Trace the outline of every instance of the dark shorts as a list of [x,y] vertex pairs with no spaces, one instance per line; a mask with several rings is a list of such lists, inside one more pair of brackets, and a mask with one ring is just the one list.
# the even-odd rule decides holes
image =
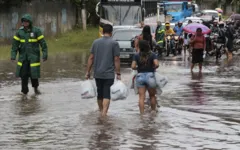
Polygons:
[[96,83],[98,96],[96,97],[99,99],[111,99],[110,91],[110,87],[113,85],[114,81],[114,79],[95,79]]
[[192,54],[192,63],[194,64],[198,63],[202,63],[203,61],[203,49],[193,49]]
[[227,46],[228,51],[231,52],[233,51],[233,39],[228,39]]

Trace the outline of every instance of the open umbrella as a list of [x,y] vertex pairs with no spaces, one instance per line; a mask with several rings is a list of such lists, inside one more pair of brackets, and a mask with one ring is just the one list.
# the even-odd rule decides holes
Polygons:
[[219,13],[223,13],[223,10],[220,8],[216,8],[215,10]]
[[190,24],[189,24],[182,29],[185,31],[185,32],[195,34],[197,29],[200,28],[202,29],[202,33],[205,34],[207,34],[211,32],[211,30],[206,26],[202,24],[196,23],[192,23]]

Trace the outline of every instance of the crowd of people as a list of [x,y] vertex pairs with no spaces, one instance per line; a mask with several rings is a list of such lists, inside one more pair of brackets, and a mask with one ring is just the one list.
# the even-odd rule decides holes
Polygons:
[[[165,27],[163,27],[161,22],[158,22],[155,34],[155,39],[158,47],[167,49],[166,48],[166,46],[165,42],[167,41],[166,37],[169,36],[173,35],[177,35],[179,38],[180,49],[175,48],[175,49],[172,48],[174,43],[173,37],[170,41],[170,50],[172,51],[167,50],[167,57],[171,53],[175,55],[176,56],[177,54],[181,54],[182,49],[184,49],[184,54],[186,54],[186,49],[192,48],[190,49],[192,49],[191,54],[192,52],[192,63],[191,72],[195,64],[199,63],[199,67],[200,71],[201,71],[203,59],[203,52],[205,49],[208,55],[209,50],[210,51],[214,51],[214,48],[213,41],[208,37],[213,34],[217,34],[217,43],[222,43],[224,44],[224,48],[226,52],[226,55],[229,60],[232,59],[233,46],[233,42],[236,34],[239,35],[240,31],[240,22],[238,21],[234,23],[235,22],[226,21],[226,22],[214,20],[212,24],[208,22],[203,22],[202,24],[208,27],[212,31],[208,34],[202,34],[202,30],[201,28],[197,29],[195,33],[194,34],[185,32],[183,29],[183,24],[182,22],[178,22],[175,26],[174,28],[171,28],[169,21],[165,23]],[[187,25],[193,23],[190,19]]]

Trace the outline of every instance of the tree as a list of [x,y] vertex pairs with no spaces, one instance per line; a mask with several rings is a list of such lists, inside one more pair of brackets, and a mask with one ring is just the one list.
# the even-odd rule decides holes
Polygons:
[[[79,24],[79,14],[80,10],[82,10],[84,11],[81,11],[82,16],[82,20],[83,24],[83,29],[84,27],[85,22],[83,22],[84,21],[85,21],[89,24],[94,24],[95,26],[98,22],[98,18],[99,19],[96,14],[95,9],[96,3],[97,5],[98,0],[71,0],[71,1],[76,7],[76,26],[79,26],[80,22]],[[85,11],[86,15],[83,14],[84,12]],[[87,18],[83,19],[85,17]],[[85,9],[84,8],[85,6]]]
[[230,4],[234,6],[235,6],[237,13],[240,13],[240,0],[231,0],[231,3]]

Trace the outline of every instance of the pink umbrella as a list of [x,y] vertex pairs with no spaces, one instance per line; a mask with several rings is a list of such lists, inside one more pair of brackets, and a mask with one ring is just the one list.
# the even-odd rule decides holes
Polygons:
[[223,10],[220,8],[216,8],[215,10],[219,13],[223,13]]
[[206,26],[202,24],[196,23],[192,23],[190,24],[189,24],[182,29],[185,31],[185,32],[195,34],[197,29],[200,28],[202,29],[202,33],[205,34],[207,34],[211,32],[211,30]]

